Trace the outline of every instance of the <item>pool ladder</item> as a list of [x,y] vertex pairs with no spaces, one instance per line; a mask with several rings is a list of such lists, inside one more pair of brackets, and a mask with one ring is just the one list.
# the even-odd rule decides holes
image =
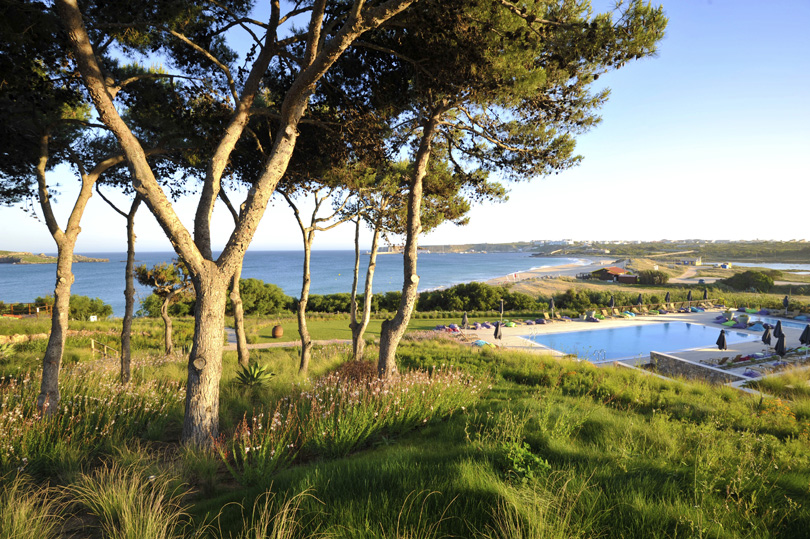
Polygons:
[[598,349],[600,350],[596,350],[591,354],[592,358],[592,362],[606,361],[606,350],[604,349]]

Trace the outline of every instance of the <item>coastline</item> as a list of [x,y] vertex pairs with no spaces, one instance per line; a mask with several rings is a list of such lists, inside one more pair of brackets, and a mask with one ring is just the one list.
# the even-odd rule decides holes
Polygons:
[[594,258],[581,258],[582,264],[569,264],[553,266],[543,266],[524,271],[520,271],[485,281],[488,285],[503,285],[518,282],[529,279],[542,278],[550,278],[564,276],[575,276],[580,273],[588,273],[609,265],[615,262],[615,259]]

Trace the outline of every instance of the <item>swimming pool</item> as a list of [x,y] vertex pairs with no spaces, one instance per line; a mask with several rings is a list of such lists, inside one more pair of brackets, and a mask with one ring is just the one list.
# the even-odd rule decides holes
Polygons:
[[[781,320],[783,327],[803,330],[808,323],[807,321],[797,321],[754,314],[749,314],[749,322],[758,322],[766,323],[772,326],[775,326],[777,322]],[[738,316],[746,313],[734,313]]]
[[[581,358],[593,361],[610,360],[648,355],[650,351],[668,352],[693,348],[714,346],[720,332],[720,328],[685,322],[664,322],[658,323],[560,333],[551,333],[522,336],[525,338],[552,349],[568,354],[575,354]],[[758,340],[759,335],[726,330],[727,345]]]

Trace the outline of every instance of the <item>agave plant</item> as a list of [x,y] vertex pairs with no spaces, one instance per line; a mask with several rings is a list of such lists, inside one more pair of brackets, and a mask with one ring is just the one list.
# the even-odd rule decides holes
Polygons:
[[252,364],[246,367],[242,367],[236,376],[237,382],[241,385],[248,387],[261,386],[268,382],[271,377],[275,376],[275,374],[268,371],[266,365]]

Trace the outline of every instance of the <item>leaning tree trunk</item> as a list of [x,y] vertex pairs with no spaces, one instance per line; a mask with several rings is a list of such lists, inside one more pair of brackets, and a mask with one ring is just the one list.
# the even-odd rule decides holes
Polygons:
[[242,265],[240,262],[231,281],[231,288],[230,297],[233,307],[234,322],[237,344],[238,360],[241,367],[248,367],[250,358],[249,351],[247,345],[245,328],[244,323],[244,310],[240,292],[240,284]]
[[303,277],[301,297],[298,303],[297,313],[299,334],[301,338],[301,357],[299,369],[300,374],[307,374],[311,357],[312,341],[308,330],[306,318],[306,310],[309,294],[311,281],[310,266],[311,248],[314,235],[314,231],[305,232],[304,247],[304,256]]
[[209,270],[201,275],[192,277],[196,293],[195,318],[195,330],[192,349],[189,357],[185,412],[182,437],[184,442],[201,447],[210,447],[219,434],[218,428],[219,408],[219,390],[222,371],[222,344],[224,329],[226,298],[230,279],[226,278],[217,270]]
[[43,368],[40,393],[37,400],[37,408],[42,415],[49,415],[57,411],[60,399],[59,382],[59,376],[64,348],[68,327],[70,293],[74,277],[72,273],[73,251],[75,244],[75,238],[71,241],[67,239],[58,245],[57,267],[51,328],[47,346],[43,360]]
[[[363,360],[365,343],[364,338],[364,333],[368,326],[370,319],[372,303],[372,290],[373,277],[375,272],[381,226],[381,217],[375,226],[365,284],[364,291],[363,315],[358,323],[354,318],[351,325],[352,335],[353,355],[356,360]],[[359,243],[357,253],[359,261]]]
[[419,278],[417,274],[417,251],[418,237],[421,232],[421,206],[423,191],[423,181],[426,174],[431,151],[432,139],[437,129],[441,113],[437,111],[432,114],[424,128],[422,139],[417,154],[408,200],[407,225],[406,240],[403,259],[404,280],[401,301],[394,318],[383,321],[381,329],[378,373],[381,378],[392,378],[397,371],[395,355],[399,343],[407,328],[416,301]]
[[135,254],[134,245],[136,237],[134,231],[135,215],[141,201],[140,197],[136,195],[127,217],[127,257],[125,275],[125,312],[122,325],[120,361],[121,365],[120,379],[122,384],[128,384],[131,379],[131,331],[132,327],[135,295],[134,280],[134,258]]

